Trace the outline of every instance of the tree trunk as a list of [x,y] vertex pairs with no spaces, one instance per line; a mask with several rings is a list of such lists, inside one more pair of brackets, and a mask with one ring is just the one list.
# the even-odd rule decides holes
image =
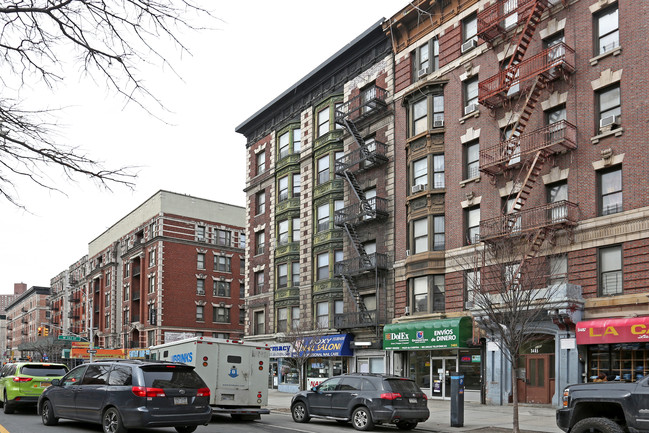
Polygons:
[[513,424],[513,433],[520,433],[519,418],[518,390],[517,383],[517,373],[519,358],[517,354],[512,354],[511,372],[512,384],[512,390]]

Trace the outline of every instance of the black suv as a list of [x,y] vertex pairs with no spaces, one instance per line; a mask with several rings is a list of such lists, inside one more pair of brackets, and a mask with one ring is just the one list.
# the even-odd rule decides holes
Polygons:
[[311,417],[330,419],[340,422],[351,421],[354,428],[362,431],[371,430],[375,424],[394,423],[400,430],[409,430],[415,428],[419,422],[427,421],[430,413],[427,404],[427,397],[413,380],[390,375],[366,373],[354,373],[330,378],[312,389],[295,394],[291,403],[291,411],[294,422],[308,422]]
[[182,363],[158,361],[122,360],[98,361],[81,365],[70,371],[62,378],[53,380],[51,386],[45,389],[38,401],[38,411],[41,415],[43,424],[54,425],[62,418],[102,424],[104,433],[124,433],[129,428],[156,427],[174,427],[179,433],[192,432],[200,425],[207,425],[211,419],[212,413],[209,405],[210,391],[206,384],[195,371],[193,367]]

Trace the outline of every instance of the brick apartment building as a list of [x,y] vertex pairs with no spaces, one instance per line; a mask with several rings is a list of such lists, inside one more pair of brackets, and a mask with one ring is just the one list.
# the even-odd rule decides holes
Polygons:
[[[355,75],[329,71],[327,66],[346,61],[348,55],[342,51],[236,128],[247,137],[247,233],[247,336],[272,340],[297,318],[317,330],[326,321],[329,333],[351,333],[366,346],[357,346],[337,364],[363,371],[365,350],[376,369],[415,378],[432,398],[447,398],[447,377],[457,370],[467,377],[467,398],[505,405],[512,392],[511,375],[497,341],[478,327],[481,314],[472,301],[472,287],[480,282],[480,266],[467,270],[458,265],[461,258],[470,261],[477,249],[513,235],[529,240],[529,259],[548,262],[548,287],[555,287],[552,307],[538,322],[523,351],[517,386],[521,402],[558,404],[563,386],[612,370],[622,380],[635,380],[636,372],[649,370],[649,353],[641,331],[649,328],[647,277],[649,238],[647,166],[643,152],[648,62],[641,43],[648,33],[643,21],[649,6],[643,2],[600,0],[428,0],[411,3],[381,25],[392,48],[392,60],[370,64]],[[460,344],[431,348],[425,341],[432,329],[450,333]],[[332,83],[327,92],[312,92],[320,73]],[[282,263],[295,264],[300,280],[293,280]],[[396,345],[393,336],[411,338],[407,345]],[[362,108],[370,99],[381,99],[381,106]],[[380,201],[372,198],[386,198],[385,215],[379,215]],[[387,93],[363,93],[367,84]],[[382,337],[381,347],[372,339],[373,332]],[[297,129],[301,150],[293,149]],[[328,117],[323,108],[333,105]],[[328,152],[333,159],[320,159]]]
[[5,307],[6,319],[6,351],[4,355],[5,360],[12,359],[18,359],[32,353],[28,344],[37,341],[38,335],[38,328],[49,321],[50,312],[47,304],[50,293],[50,287],[44,287],[34,286],[25,291],[26,284],[20,283],[15,291],[20,294],[10,295],[14,299]]
[[51,280],[53,294],[50,300],[53,334],[78,334],[89,339],[91,328],[93,341],[96,346],[110,348],[144,348],[190,335],[201,335],[224,338],[241,338],[243,334],[243,281],[245,233],[243,227],[244,209],[240,207],[167,191],[159,191],[88,244],[88,254]]

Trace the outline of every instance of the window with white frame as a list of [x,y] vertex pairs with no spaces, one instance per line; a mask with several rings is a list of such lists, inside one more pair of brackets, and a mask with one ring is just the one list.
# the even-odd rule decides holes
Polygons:
[[289,154],[289,150],[290,138],[289,131],[286,132],[280,135],[278,140],[279,144],[278,146],[279,148],[279,158],[280,160],[288,156]]
[[326,134],[330,131],[330,118],[329,107],[326,107],[318,112],[317,117],[318,127],[317,132],[318,130],[318,138]]
[[256,214],[259,215],[264,213],[265,211],[266,197],[265,191],[261,191],[256,194]]
[[293,174],[292,177],[293,183],[292,188],[293,194],[293,198],[298,198],[300,197],[301,189],[301,179],[300,174]]
[[257,168],[256,174],[259,175],[265,172],[266,170],[266,157],[265,152],[262,151],[256,155],[256,170]]
[[416,254],[428,251],[428,221],[427,216],[414,221],[413,224],[413,236],[414,254]]
[[288,264],[286,263],[282,263],[277,266],[277,282],[278,288],[286,288],[288,285]]
[[300,308],[298,307],[291,307],[291,325],[292,329],[296,330],[299,329],[300,323]]
[[317,160],[318,180],[318,185],[328,182],[330,179],[330,155],[325,155]]
[[197,305],[196,310],[196,321],[204,321],[204,306],[200,305]]
[[288,199],[289,197],[289,177],[287,176],[283,176],[285,177],[281,177],[278,181],[278,202],[282,202]]
[[445,160],[443,154],[433,155],[433,189],[440,189],[445,188]]
[[291,271],[292,287],[299,287],[300,283],[300,266],[299,262],[292,262],[291,265]]
[[622,245],[608,247],[599,249],[599,280],[600,296],[608,296],[622,294],[623,290],[622,267]]
[[329,306],[328,302],[320,302],[316,304],[316,324],[317,328],[325,329],[329,327]]
[[480,206],[474,206],[464,209],[465,218],[466,236],[466,244],[469,245],[474,243],[479,242],[480,222]]
[[428,183],[428,162],[427,157],[425,157],[414,161],[413,166],[413,185],[423,185],[423,189]]
[[289,222],[286,218],[286,220],[282,220],[278,222],[278,245],[282,246],[288,244],[289,242]]
[[330,223],[330,212],[329,203],[325,203],[317,207],[317,232],[321,232],[329,230]]
[[300,153],[301,151],[301,129],[297,128],[292,130],[293,140],[293,152],[296,153]]
[[466,18],[462,22],[462,41],[466,42],[470,40],[475,40],[477,43],[477,33],[478,29],[477,16],[476,14],[472,14],[472,15]]
[[300,218],[296,217],[292,219],[292,242],[299,242],[300,240]]
[[202,270],[206,269],[205,268],[205,254],[203,253],[198,253],[197,256],[197,269]]
[[201,278],[198,278],[196,282],[196,288],[197,295],[205,295],[205,280]]
[[259,255],[264,253],[265,251],[265,233],[262,229],[262,231],[256,232],[256,254]]
[[288,330],[287,326],[288,324],[288,309],[285,307],[281,308],[277,308],[277,332],[287,332]]
[[329,252],[325,252],[317,255],[317,271],[316,280],[322,280],[329,279]]

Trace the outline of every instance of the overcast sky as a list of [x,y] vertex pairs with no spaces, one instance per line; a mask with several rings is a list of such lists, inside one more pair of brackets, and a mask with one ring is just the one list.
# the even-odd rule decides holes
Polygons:
[[49,100],[53,97],[59,105],[69,107],[57,117],[66,141],[79,147],[108,166],[140,166],[135,191],[116,185],[112,191],[104,191],[83,177],[72,183],[54,179],[66,195],[37,188],[25,182],[18,185],[18,199],[28,207],[28,213],[0,200],[0,293],[13,293],[13,283],[23,282],[29,286],[49,286],[50,280],[86,254],[88,243],[155,193],[162,189],[245,207],[245,138],[233,131],[237,126],[380,19],[389,18],[409,2],[401,0],[330,0],[325,2],[252,0],[245,2],[208,2],[222,22],[215,31],[183,35],[194,56],[182,56],[171,49],[167,57],[182,75],[182,82],[167,70],[143,68],[146,82],[174,114],[166,117],[174,126],[163,124],[134,105],[124,106],[123,100],[91,81],[68,80],[53,96],[40,94],[34,97]]

